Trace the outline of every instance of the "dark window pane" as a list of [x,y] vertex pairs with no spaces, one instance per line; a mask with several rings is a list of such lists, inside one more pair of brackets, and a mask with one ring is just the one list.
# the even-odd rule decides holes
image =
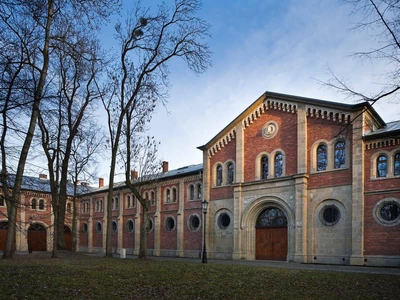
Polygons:
[[394,175],[400,175],[400,153],[397,153],[394,158]]
[[335,146],[335,168],[344,168],[345,166],[345,143],[343,142],[337,142]]
[[281,177],[283,173],[283,158],[282,154],[278,153],[275,157],[275,177]]
[[234,165],[233,163],[229,163],[228,166],[228,184],[232,184],[234,180]]
[[387,160],[386,156],[382,155],[378,157],[377,162],[377,177],[386,177],[387,171]]
[[400,215],[400,206],[399,206],[395,203],[391,203],[384,205],[381,209],[380,214],[383,219],[387,221],[393,221],[398,219]]
[[222,166],[220,165],[218,165],[216,169],[216,184],[217,186],[221,186],[222,182]]
[[321,171],[326,170],[327,164],[327,146],[324,144],[322,144],[318,146],[317,151],[317,171]]
[[268,177],[268,158],[267,156],[263,156],[261,159],[261,178],[263,179],[267,179]]

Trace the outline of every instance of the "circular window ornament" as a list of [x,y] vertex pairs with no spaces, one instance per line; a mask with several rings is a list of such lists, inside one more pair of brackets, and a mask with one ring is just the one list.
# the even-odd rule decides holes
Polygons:
[[166,218],[165,223],[165,227],[166,231],[170,232],[174,230],[175,226],[175,221],[173,217],[170,216]]
[[217,220],[217,223],[220,229],[224,229],[223,230],[228,228],[230,224],[231,220],[231,219],[228,213],[224,212],[220,214]]
[[340,210],[334,205],[327,205],[321,210],[320,215],[320,219],[323,224],[327,226],[332,226],[336,224],[340,219]]
[[195,231],[199,230],[200,226],[200,217],[196,214],[194,214],[190,216],[188,220],[188,226],[191,231]]
[[394,198],[387,198],[378,202],[374,208],[374,213],[373,211],[374,218],[377,222],[384,226],[394,226],[400,224],[400,201]]
[[278,129],[278,125],[276,122],[272,121],[270,121],[263,126],[262,130],[262,134],[264,138],[269,139],[273,138],[277,133]]
[[134,230],[134,224],[133,220],[128,220],[126,223],[126,230],[128,233],[132,233]]

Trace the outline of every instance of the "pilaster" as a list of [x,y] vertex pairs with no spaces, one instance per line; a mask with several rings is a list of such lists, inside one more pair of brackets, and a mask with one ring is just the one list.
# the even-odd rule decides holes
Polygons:
[[[352,219],[352,253],[350,259],[350,264],[355,265],[364,265],[364,196],[364,144],[362,139],[363,121],[363,117],[362,115],[355,119],[352,126],[353,130],[352,139],[352,181],[352,213],[351,211]],[[357,115],[358,111],[353,114]]]
[[160,225],[161,221],[160,219],[161,213],[160,215],[161,205],[161,198],[162,200],[161,191],[161,186],[158,185],[156,189],[156,212],[154,216],[154,225],[153,223],[154,229],[154,244],[153,255],[156,256],[160,256],[160,248],[161,242]]
[[177,249],[176,256],[181,257],[185,256],[184,255],[184,182],[182,178],[179,182],[179,208],[177,214]]
[[141,214],[140,215],[141,206],[140,202],[134,196],[133,200],[136,201],[135,205],[136,209],[135,220],[135,227],[134,240],[135,238],[134,247],[134,255],[138,255],[139,254],[140,244],[140,240]]
[[[299,175],[295,177],[295,222],[294,226],[295,234],[295,249],[294,260],[295,262],[306,263],[307,261],[307,239],[308,221],[307,217],[308,207],[308,175]],[[287,224],[290,226],[291,224]]]

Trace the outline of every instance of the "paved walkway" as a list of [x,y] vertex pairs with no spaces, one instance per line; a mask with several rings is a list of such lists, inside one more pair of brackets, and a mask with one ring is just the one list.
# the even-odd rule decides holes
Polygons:
[[[388,267],[377,267],[359,266],[337,265],[311,264],[293,263],[273,261],[268,261],[256,260],[252,261],[248,260],[221,260],[209,259],[208,264],[242,265],[258,267],[287,268],[286,269],[316,270],[326,271],[345,272],[359,273],[380,274],[395,275],[400,276],[400,268]],[[150,256],[147,258],[151,260],[166,261],[177,261],[187,263],[197,263],[201,264],[201,259],[170,257],[158,257]],[[137,256],[130,255],[126,255],[126,259],[137,259]],[[119,255],[115,255],[116,258],[120,257]]]

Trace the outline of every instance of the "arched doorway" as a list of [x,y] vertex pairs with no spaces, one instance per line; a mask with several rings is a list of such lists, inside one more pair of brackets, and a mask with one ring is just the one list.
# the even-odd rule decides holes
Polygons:
[[41,225],[39,224],[31,224],[28,230],[28,250],[29,252],[36,251],[46,251],[47,249],[46,229]]
[[263,260],[287,260],[288,240],[287,218],[284,213],[279,209],[275,207],[269,207],[261,212],[256,223],[256,259]]
[[0,222],[0,251],[4,251],[5,247],[7,234],[8,222]]
[[70,228],[66,225],[64,225],[64,235],[65,245],[67,250],[72,250],[72,233]]

